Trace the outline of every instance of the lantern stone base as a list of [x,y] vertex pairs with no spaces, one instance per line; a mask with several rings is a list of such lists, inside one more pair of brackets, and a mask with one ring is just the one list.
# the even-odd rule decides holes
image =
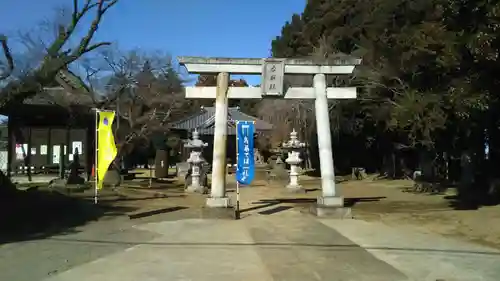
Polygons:
[[300,185],[287,185],[286,187],[286,191],[290,193],[306,193],[306,190]]
[[186,192],[191,193],[195,193],[206,194],[208,192],[208,188],[203,186],[195,186],[191,185],[186,187]]
[[333,197],[321,197],[321,196],[317,198],[317,204],[311,207],[311,213],[319,217],[326,217],[340,219],[353,219],[351,208],[344,207],[344,201],[343,197],[331,196]]

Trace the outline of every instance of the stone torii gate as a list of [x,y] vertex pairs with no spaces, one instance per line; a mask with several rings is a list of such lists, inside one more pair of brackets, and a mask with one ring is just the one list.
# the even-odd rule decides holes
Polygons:
[[[320,63],[306,59],[288,59],[226,58],[182,57],[178,58],[180,65],[185,66],[190,74],[217,74],[217,87],[186,87],[186,98],[200,98],[215,99],[215,117],[214,140],[211,193],[206,202],[207,207],[223,207],[227,208],[231,206],[229,199],[226,194],[226,151],[228,104],[228,99],[260,99],[269,97],[291,99],[315,99],[316,122],[318,134],[318,144],[320,160],[322,196],[317,199],[318,215],[324,212],[325,208],[336,208],[343,207],[343,199],[336,191],[328,103],[328,99],[356,99],[356,87],[326,87],[326,75],[352,74],[356,65],[361,64],[361,59],[343,56]],[[262,79],[261,88],[243,87],[228,87],[229,74],[261,74]],[[314,75],[313,87],[286,87],[284,80],[284,74]]]

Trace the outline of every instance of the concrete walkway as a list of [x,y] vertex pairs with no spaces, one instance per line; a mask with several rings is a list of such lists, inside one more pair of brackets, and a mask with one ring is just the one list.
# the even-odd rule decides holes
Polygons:
[[45,281],[117,280],[121,281],[136,280],[152,281],[157,280],[217,280],[260,281],[283,280],[289,281],[324,280],[376,280],[385,281],[410,280],[500,280],[500,252],[495,250],[407,228],[393,228],[380,224],[354,220],[321,220],[295,212],[285,212],[269,215],[253,215],[237,221],[186,219],[188,220],[155,222],[134,226],[139,230],[153,233],[155,238],[149,241],[77,241],[81,243],[125,244],[134,246],[52,276]]
[[500,251],[495,249],[458,240],[427,232],[420,229],[409,227],[390,227],[381,223],[367,222],[359,220],[344,220],[340,221],[322,220],[324,224],[341,233],[379,259],[393,266],[414,280],[466,280],[473,281],[480,280],[500,280]]

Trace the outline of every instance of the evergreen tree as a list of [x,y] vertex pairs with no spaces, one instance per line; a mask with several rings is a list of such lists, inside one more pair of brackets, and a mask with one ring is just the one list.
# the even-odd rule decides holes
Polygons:
[[[364,157],[359,157],[358,163],[395,176],[396,171],[387,171],[386,166],[395,167],[404,162],[402,166],[417,168],[427,162],[445,155],[451,155],[458,159],[465,150],[472,150],[476,155],[479,166],[484,164],[484,145],[487,134],[491,153],[490,166],[500,161],[500,156],[494,153],[500,147],[499,118],[499,98],[495,93],[500,81],[498,77],[500,41],[498,35],[500,5],[499,1],[391,0],[362,1],[358,0],[309,0],[301,15],[293,15],[291,21],[285,23],[280,34],[272,43],[272,56],[277,57],[307,57],[316,54],[331,56],[340,53],[363,57],[363,64],[357,68],[353,84],[360,86],[357,101],[333,102],[331,115],[336,147],[347,147],[349,151],[360,151],[360,144],[364,144]],[[392,159],[390,164],[376,159]],[[358,158],[351,154],[339,157]],[[336,163],[343,162],[336,155]]]

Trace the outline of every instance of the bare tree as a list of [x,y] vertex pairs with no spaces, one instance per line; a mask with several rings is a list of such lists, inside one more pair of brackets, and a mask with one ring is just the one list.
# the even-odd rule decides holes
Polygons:
[[[12,53],[5,35],[0,35],[0,41],[6,60],[7,67],[2,67],[1,80],[7,81],[6,85],[0,89],[0,107],[11,106],[22,101],[40,91],[43,86],[53,81],[58,72],[77,60],[84,55],[102,46],[110,45],[110,42],[105,42],[91,43],[93,37],[105,13],[119,1],[117,0],[86,0],[81,7],[78,0],[73,0],[73,8],[71,14],[71,19],[67,25],[61,24],[58,27],[58,34],[54,40],[47,45],[40,63],[35,69],[24,76],[17,79],[8,79],[12,74],[15,69],[14,61],[12,57]],[[85,35],[77,40],[78,44],[71,46],[70,39],[75,39],[75,30],[82,25],[82,18],[94,13],[93,19]]]
[[116,110],[118,117],[123,120],[124,124],[120,123],[116,131],[116,137],[121,154],[132,148],[133,143],[140,140],[147,140],[155,132],[164,133],[168,131],[168,124],[176,115],[183,114],[182,107],[185,101],[184,94],[183,81],[174,67],[170,56],[163,54],[146,54],[135,50],[124,54],[117,51],[106,51],[104,55],[104,59],[112,73],[107,84],[105,95],[101,97],[101,106]]
[[[57,75],[71,64],[86,54],[93,51],[102,46],[110,45],[110,42],[103,42],[91,43],[105,13],[119,1],[117,0],[85,0],[82,6],[78,0],[73,0],[73,6],[68,21],[56,21],[57,34],[52,41],[41,43],[30,36],[21,36],[21,40],[26,48],[26,53],[39,60],[27,67],[19,69],[18,75],[13,75],[16,70],[16,63],[7,36],[0,34],[0,46],[6,61],[0,62],[0,108],[12,108],[21,103],[26,99],[31,97],[42,91],[44,86],[54,82]],[[83,27],[81,19],[94,13],[91,23],[87,28],[84,36],[80,37],[76,36],[76,29]],[[12,186],[9,180],[0,171],[0,186],[5,187]],[[20,130],[13,132],[20,136]],[[71,44],[74,39],[78,44]]]

